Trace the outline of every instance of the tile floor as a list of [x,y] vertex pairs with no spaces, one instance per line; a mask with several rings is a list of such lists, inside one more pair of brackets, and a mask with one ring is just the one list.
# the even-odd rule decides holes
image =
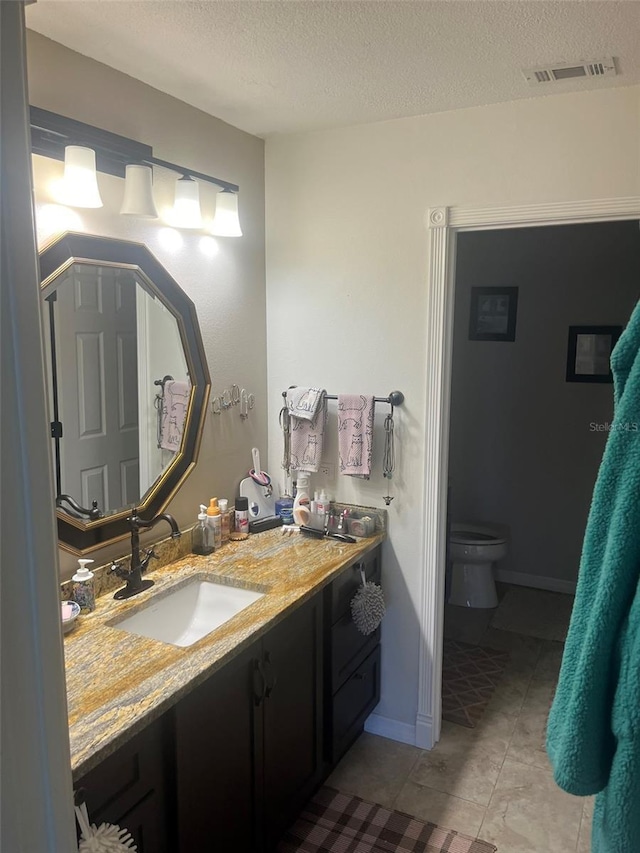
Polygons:
[[476,729],[469,729],[444,721],[441,739],[434,750],[428,751],[364,733],[339,764],[327,783],[342,790],[496,844],[499,853],[588,853],[593,800],[570,796],[555,786],[544,748],[546,719],[557,680],[563,644],[490,628],[493,612],[446,606],[445,635],[463,641],[511,651],[511,657],[503,678]]

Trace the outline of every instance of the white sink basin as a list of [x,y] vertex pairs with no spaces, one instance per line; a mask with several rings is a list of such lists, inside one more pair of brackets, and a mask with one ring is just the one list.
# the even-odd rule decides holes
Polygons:
[[112,625],[117,628],[136,634],[182,647],[191,645],[264,596],[263,592],[237,587],[200,578],[196,578],[166,594],[151,599],[148,606]]

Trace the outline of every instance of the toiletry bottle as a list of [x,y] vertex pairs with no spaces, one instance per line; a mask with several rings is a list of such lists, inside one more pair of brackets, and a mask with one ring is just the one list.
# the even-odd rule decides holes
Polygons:
[[299,525],[307,525],[310,518],[310,500],[308,491],[310,484],[310,476],[308,472],[300,471],[298,474],[297,489],[293,506],[293,512],[294,522]]
[[293,499],[286,494],[275,501],[275,514],[283,518],[283,524],[293,524]]
[[230,519],[230,514],[228,508],[228,499],[219,499],[218,503],[221,513],[221,529],[222,545],[229,541],[229,536],[231,528]]
[[249,533],[249,506],[247,497],[237,497],[235,501],[235,528],[236,532],[245,533]]
[[209,524],[205,505],[200,505],[200,512],[197,523],[192,530],[192,553],[205,556],[213,552],[214,548],[213,530]]
[[320,496],[317,500],[317,507],[316,511],[318,515],[322,516],[323,518],[326,517],[329,512],[330,508],[330,502],[328,497],[324,488],[320,491]]
[[82,612],[92,612],[95,608],[94,574],[85,566],[95,561],[89,559],[78,559],[79,568],[72,578],[73,584],[73,598],[80,607]]
[[212,529],[214,550],[216,550],[221,547],[222,543],[221,512],[216,498],[211,498],[209,507],[207,509],[208,523]]

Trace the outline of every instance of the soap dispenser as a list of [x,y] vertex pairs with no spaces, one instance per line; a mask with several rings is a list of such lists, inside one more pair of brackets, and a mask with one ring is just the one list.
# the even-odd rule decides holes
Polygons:
[[192,531],[192,553],[199,555],[205,556],[213,552],[214,548],[213,543],[213,530],[208,521],[206,507],[203,503],[200,507],[200,512],[198,516],[198,520]]
[[78,559],[79,567],[72,578],[73,584],[73,598],[80,607],[82,612],[92,612],[95,608],[94,574],[85,566],[94,562],[92,559]]
[[207,509],[208,523],[212,531],[213,537],[213,545],[215,550],[219,549],[222,544],[222,527],[221,512],[218,503],[217,498],[211,498],[209,507]]

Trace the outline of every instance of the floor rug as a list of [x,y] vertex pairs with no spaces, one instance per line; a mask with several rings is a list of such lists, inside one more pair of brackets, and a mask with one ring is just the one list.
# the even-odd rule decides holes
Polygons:
[[501,678],[509,658],[508,652],[470,645],[459,641],[445,639],[443,649],[442,702],[442,715],[445,720],[471,728],[475,727],[481,717]]
[[492,628],[548,640],[565,641],[574,600],[572,595],[522,587],[511,587],[500,603],[491,623]]
[[493,845],[399,812],[365,801],[358,797],[342,793],[328,787],[322,787],[306,806],[296,822],[287,832],[278,847],[278,853],[446,853],[495,853],[497,848]]

